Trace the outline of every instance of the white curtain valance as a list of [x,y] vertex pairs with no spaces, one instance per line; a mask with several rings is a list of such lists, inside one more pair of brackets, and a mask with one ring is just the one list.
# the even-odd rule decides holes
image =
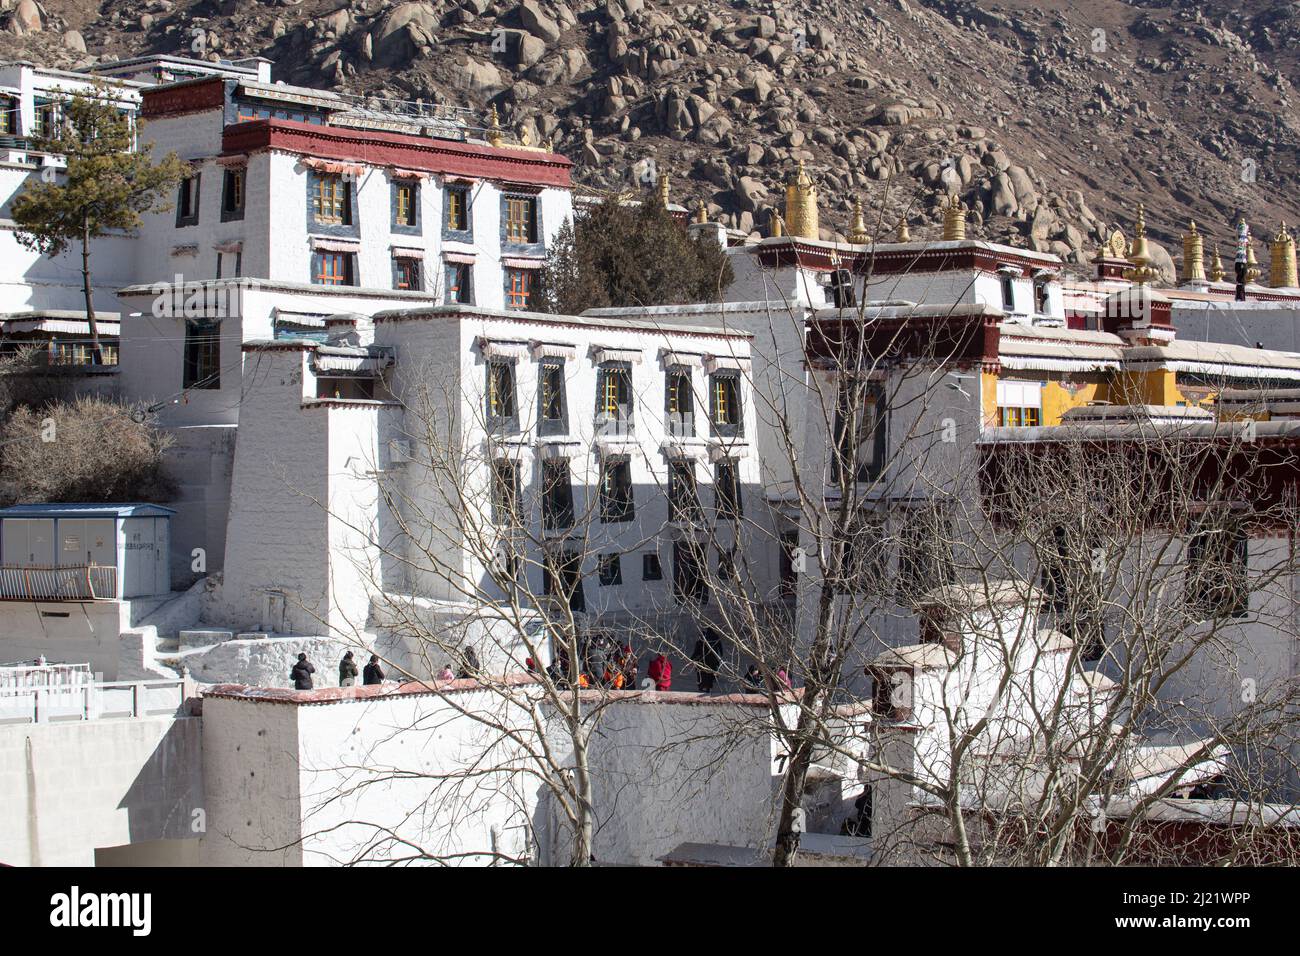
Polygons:
[[577,457],[583,453],[584,447],[580,442],[572,441],[555,441],[549,442],[543,441],[538,447],[538,456],[544,460],[563,458],[572,458]]
[[535,270],[543,268],[545,264],[544,259],[508,257],[503,257],[502,262],[503,266],[508,268],[527,269],[531,269]]
[[616,362],[627,362],[638,365],[642,360],[643,354],[640,349],[619,348],[606,346],[592,346],[592,353],[593,357],[597,363]]
[[221,253],[240,253],[242,250],[242,240],[232,240],[230,241],[214,243],[214,250]]
[[390,249],[394,258],[422,259],[424,258],[424,250],[419,248],[409,247],[394,246]]
[[173,257],[198,256],[198,245],[180,245],[172,247],[170,254]]
[[719,370],[730,369],[748,373],[751,368],[751,360],[747,357],[738,357],[730,355],[710,355],[705,358],[705,368],[710,375]]
[[362,165],[319,159],[314,157],[300,157],[299,161],[301,165],[318,172],[343,175],[360,176],[364,173],[365,169]]
[[694,353],[675,351],[665,349],[661,351],[660,357],[662,364],[665,368],[676,366],[699,367],[703,365],[703,355],[699,353]]
[[529,357],[529,347],[527,342],[515,340],[496,340],[480,337],[479,342],[480,349],[483,355],[490,358],[507,358],[524,359]]
[[571,359],[577,357],[577,346],[570,344],[533,340],[530,345],[534,359],[551,358],[560,358]]
[[473,265],[475,262],[475,255],[471,253],[451,252],[444,252],[443,257],[447,263]]
[[315,237],[311,237],[311,248],[316,251],[324,251],[358,253],[360,249],[360,242],[352,241]]
[[423,180],[429,177],[428,172],[398,168],[395,167],[390,169],[390,176],[395,179],[404,179]]

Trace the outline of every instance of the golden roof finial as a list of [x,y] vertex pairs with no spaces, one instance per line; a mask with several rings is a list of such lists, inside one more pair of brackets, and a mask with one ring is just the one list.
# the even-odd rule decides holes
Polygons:
[[695,223],[701,224],[709,222],[708,217],[707,207],[704,201],[700,200],[696,206]]
[[501,147],[503,143],[503,136],[500,125],[498,113],[495,105],[492,105],[489,114],[489,126],[487,138],[490,144],[494,147]]
[[1253,283],[1257,281],[1262,274],[1262,270],[1259,266],[1254,247],[1253,241],[1249,241],[1247,252],[1247,260],[1245,274],[1245,281],[1248,283]]
[[1210,268],[1208,277],[1211,282],[1219,282],[1223,280],[1225,275],[1225,271],[1217,242],[1214,247],[1214,253]]
[[771,237],[779,237],[784,235],[784,228],[783,219],[776,210],[772,210],[770,217],[769,233]]
[[520,132],[519,139],[521,145],[527,146],[531,145],[531,134],[528,127],[524,126]]
[[906,243],[911,241],[910,229],[905,218],[901,218],[898,225],[897,234],[897,242],[902,243]]
[[942,204],[943,214],[943,225],[942,240],[947,241],[963,241],[966,237],[966,207],[958,196],[954,195]]
[[870,243],[871,238],[866,229],[861,199],[855,198],[854,203],[854,213],[851,228],[847,236],[847,241],[851,244],[864,245]]
[[787,183],[784,219],[788,235],[817,240],[820,236],[816,188],[806,171],[803,159],[800,158],[796,172]]
[[1158,276],[1158,272],[1150,265],[1152,259],[1147,238],[1144,215],[1144,203],[1140,202],[1135,227],[1135,236],[1128,260],[1133,266],[1124,272],[1124,277],[1139,285],[1147,283]]
[[666,209],[669,205],[670,187],[669,175],[666,171],[660,173],[657,180],[658,199],[661,205]]
[[1205,281],[1203,238],[1198,232],[1195,220],[1190,220],[1188,232],[1183,236],[1183,282]]
[[1288,230],[1284,220],[1278,232],[1270,246],[1272,257],[1270,273],[1270,284],[1276,288],[1292,288],[1300,286],[1300,280],[1297,276],[1297,260],[1295,239]]

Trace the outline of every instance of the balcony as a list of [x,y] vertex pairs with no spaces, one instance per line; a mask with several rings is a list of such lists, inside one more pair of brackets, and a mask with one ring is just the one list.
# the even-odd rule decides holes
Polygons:
[[29,567],[6,565],[0,567],[0,601],[75,601],[116,600],[118,595],[117,569],[112,566],[83,566]]

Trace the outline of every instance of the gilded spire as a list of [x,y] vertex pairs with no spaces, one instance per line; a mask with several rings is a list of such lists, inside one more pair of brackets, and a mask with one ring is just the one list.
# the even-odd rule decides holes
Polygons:
[[866,229],[861,199],[854,199],[854,214],[851,229],[847,236],[847,241],[852,244],[864,245],[870,243],[871,238]]
[[899,221],[897,232],[897,242],[902,243],[906,243],[911,241],[911,236],[907,221],[904,218]]
[[1203,239],[1197,230],[1196,222],[1192,219],[1189,223],[1189,230],[1183,237],[1183,282],[1205,281]]
[[696,207],[695,220],[694,218],[695,223],[702,224],[708,222],[708,214],[707,207],[704,201],[700,200]]
[[1295,239],[1288,231],[1285,222],[1282,222],[1278,233],[1270,245],[1272,256],[1270,274],[1270,284],[1277,288],[1292,288],[1300,286],[1300,281],[1297,277],[1297,259]]
[[796,174],[787,182],[784,220],[789,235],[815,240],[819,238],[819,218],[817,204],[817,191],[806,171],[801,158]]
[[943,214],[943,227],[942,240],[947,241],[963,241],[966,237],[966,215],[967,209],[958,196],[954,195],[942,204]]
[[1211,282],[1222,282],[1226,274],[1217,242],[1214,247],[1214,253],[1209,272],[1209,278]]
[[1254,283],[1260,278],[1262,271],[1258,263],[1254,247],[1253,242],[1249,242],[1247,252],[1247,260],[1245,274],[1245,279],[1247,283]]
[[490,144],[494,147],[501,147],[504,141],[503,134],[500,125],[498,113],[495,105],[492,105],[489,113],[489,128],[487,134],[487,138]]
[[1139,285],[1146,283],[1157,277],[1158,273],[1150,264],[1152,260],[1147,239],[1144,215],[1144,203],[1139,203],[1137,220],[1135,224],[1135,236],[1128,260],[1133,266],[1124,272],[1124,277]]
[[769,223],[769,233],[770,237],[779,237],[784,235],[783,221],[781,215],[775,210],[771,211]]
[[666,171],[659,174],[657,182],[658,194],[658,198],[661,205],[665,208],[669,206],[670,186],[669,175]]

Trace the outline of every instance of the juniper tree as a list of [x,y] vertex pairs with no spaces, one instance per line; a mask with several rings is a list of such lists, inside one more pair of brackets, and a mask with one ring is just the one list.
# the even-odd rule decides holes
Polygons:
[[94,92],[74,95],[64,103],[62,124],[33,141],[34,149],[64,156],[67,170],[61,175],[34,177],[12,203],[12,216],[17,225],[17,238],[23,246],[54,258],[74,244],[80,243],[84,302],[97,364],[103,361],[93,304],[90,256],[92,239],[115,233],[132,233],[140,226],[143,213],[170,209],[167,197],[184,175],[185,165],[171,152],[159,163],[151,161],[149,144],[136,145],[136,132],[131,117],[116,107],[105,85]]

